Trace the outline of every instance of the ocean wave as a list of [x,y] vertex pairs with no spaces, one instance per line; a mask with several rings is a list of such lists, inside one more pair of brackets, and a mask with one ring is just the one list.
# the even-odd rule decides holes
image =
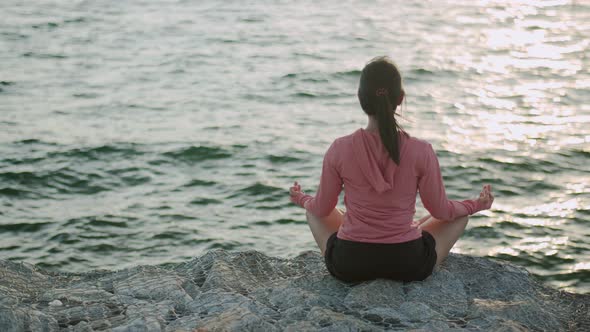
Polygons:
[[34,233],[39,231],[53,224],[54,223],[48,222],[29,223],[27,222],[20,222],[18,223],[4,224],[0,224],[0,233],[11,232],[17,232]]
[[513,161],[509,162],[489,157],[481,157],[476,160],[487,165],[494,165],[500,167],[505,171],[520,172],[525,171],[532,172],[536,172],[553,173],[558,172],[562,169],[562,165],[560,165],[555,162],[545,159],[539,159],[528,157],[518,157],[522,160],[518,161]]
[[260,196],[268,197],[273,196],[280,193],[285,193],[285,189],[257,182],[258,183],[242,188],[238,190],[233,194],[227,197],[230,198],[238,197],[243,195],[247,195],[251,197],[259,197],[260,200],[265,198],[260,198]]
[[12,198],[47,198],[44,196],[29,190],[23,189],[18,189],[10,187],[3,187],[5,188],[0,188],[0,197],[2,196]]
[[30,28],[42,30],[46,30],[50,31],[66,25],[68,24],[77,23],[83,23],[88,22],[88,19],[84,17],[79,17],[75,18],[65,19],[60,22],[51,21],[42,23],[32,24]]
[[18,172],[6,172],[0,173],[0,181],[11,184],[25,186],[28,191],[44,193],[50,192],[62,194],[73,193],[77,194],[90,195],[110,190],[108,185],[100,182],[105,178],[97,173],[81,173],[75,170],[66,167],[53,171],[46,171],[32,172],[28,171]]
[[203,186],[208,187],[213,186],[217,184],[217,182],[208,180],[194,179],[184,185],[182,186],[184,187],[188,187]]
[[210,198],[198,198],[191,201],[190,204],[195,205],[203,205],[218,204],[222,204],[223,202],[219,200]]
[[289,218],[282,218],[272,221],[275,223],[283,225],[288,224],[307,224],[307,221],[302,219],[300,220],[293,219]]
[[473,227],[470,227],[466,229],[464,233],[466,237],[471,237],[477,239],[484,239],[489,238],[496,239],[503,238],[504,234],[496,229],[492,226],[477,226]]
[[67,232],[61,232],[59,233],[54,235],[49,238],[48,240],[64,244],[74,244],[78,243],[82,241],[74,234]]
[[125,252],[130,251],[131,248],[130,248],[123,246],[117,245],[107,242],[101,242],[103,243],[92,244],[88,244],[82,247],[81,247],[77,249],[83,252],[103,253],[118,252]]
[[335,79],[348,78],[352,78],[357,79],[359,78],[361,74],[361,70],[357,69],[352,69],[354,70],[340,71],[332,73],[328,76]]
[[187,232],[169,231],[165,231],[160,233],[155,234],[150,238],[152,239],[156,239],[156,240],[160,239],[181,240],[187,236]]
[[208,160],[212,160],[223,159],[232,157],[232,153],[223,148],[218,147],[200,146],[191,146],[176,150],[163,153],[163,155],[172,159],[189,163],[195,163],[204,161]]
[[266,157],[269,161],[273,163],[277,163],[282,164],[282,163],[299,162],[302,160],[300,159],[292,156],[280,155],[273,155],[271,154]]
[[59,60],[68,58],[68,56],[63,54],[42,53],[30,52],[26,52],[21,55],[23,57],[29,58],[46,59],[59,59]]
[[105,160],[112,161],[112,158],[118,157],[127,159],[131,157],[139,156],[145,154],[142,145],[131,143],[120,143],[122,144],[104,145],[93,147],[86,147],[70,149],[59,151],[52,151],[47,153],[46,158],[60,158],[73,159],[71,158],[90,160]]
[[45,22],[47,23],[35,24],[31,25],[31,28],[36,29],[48,29],[50,30],[59,27],[59,24],[55,22]]
[[0,81],[0,93],[4,91],[6,87],[14,85],[14,82],[6,81]]
[[314,93],[308,92],[298,92],[291,95],[298,98],[315,98],[319,97],[319,95]]
[[65,222],[63,226],[72,226],[76,228],[87,229],[93,229],[107,227],[126,228],[130,228],[132,222],[138,221],[138,218],[129,216],[106,214],[107,215],[95,216],[90,216],[74,218],[69,219]]

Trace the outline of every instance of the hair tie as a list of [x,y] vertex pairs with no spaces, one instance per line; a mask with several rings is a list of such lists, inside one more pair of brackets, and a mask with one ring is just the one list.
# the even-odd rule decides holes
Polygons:
[[380,88],[376,90],[376,96],[383,96],[388,94],[388,90],[385,88]]

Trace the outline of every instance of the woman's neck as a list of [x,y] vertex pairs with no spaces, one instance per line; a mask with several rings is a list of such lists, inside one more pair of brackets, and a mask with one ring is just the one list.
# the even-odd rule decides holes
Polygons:
[[374,132],[378,132],[378,123],[374,116],[369,115],[368,118],[368,123],[366,128],[364,129],[367,131]]

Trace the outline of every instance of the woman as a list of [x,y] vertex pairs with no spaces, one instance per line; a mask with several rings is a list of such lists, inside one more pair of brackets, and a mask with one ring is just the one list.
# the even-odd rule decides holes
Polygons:
[[[320,182],[315,198],[305,194],[297,182],[290,188],[291,201],[306,209],[309,226],[325,260],[329,273],[344,281],[360,281],[378,278],[386,278],[405,281],[422,280],[431,274],[435,266],[443,261],[466,227],[469,215],[491,207],[494,198],[489,185],[485,185],[477,200],[452,201],[447,198],[436,154],[428,142],[412,137],[400,128],[396,121],[395,111],[405,98],[400,74],[394,63],[386,57],[378,57],[368,63],[362,71],[359,84],[358,97],[362,108],[368,116],[368,124],[366,128],[336,139],[325,154]],[[417,191],[424,205],[431,215],[413,222]],[[345,189],[346,214],[335,208],[343,185]]]

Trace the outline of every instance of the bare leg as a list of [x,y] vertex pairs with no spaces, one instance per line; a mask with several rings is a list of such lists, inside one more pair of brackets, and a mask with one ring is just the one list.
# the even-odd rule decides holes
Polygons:
[[328,216],[323,218],[319,218],[315,216],[308,212],[306,214],[308,224],[316,242],[321,251],[323,257],[326,247],[326,243],[329,237],[335,232],[337,232],[342,223],[343,219],[343,212],[336,208]]
[[462,234],[468,222],[468,217],[464,216],[451,221],[443,221],[435,219],[432,221],[426,223],[420,228],[430,233],[436,239],[436,246],[437,260],[436,265],[440,265],[446,258],[454,245]]

